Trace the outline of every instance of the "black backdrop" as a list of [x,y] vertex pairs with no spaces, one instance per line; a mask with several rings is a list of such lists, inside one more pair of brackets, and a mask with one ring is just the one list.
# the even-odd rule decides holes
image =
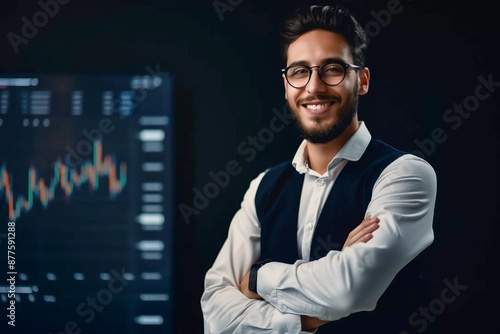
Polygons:
[[[191,216],[188,225],[180,215],[176,224],[176,286],[177,296],[176,314],[178,333],[202,333],[202,321],[199,303],[203,285],[203,275],[210,266],[223,242],[232,216],[238,208],[249,181],[265,168],[292,156],[300,140],[291,124],[261,147],[254,159],[238,151],[238,147],[269,125],[274,108],[281,110],[285,102],[280,71],[282,66],[277,33],[279,24],[297,4],[310,3],[326,4],[326,1],[233,1],[232,9],[219,16],[212,1],[152,1],[114,0],[94,2],[71,0],[31,39],[20,45],[17,54],[7,36],[10,31],[20,34],[23,16],[29,17],[41,7],[34,1],[14,1],[2,4],[0,12],[0,72],[143,73],[146,66],[173,73],[177,79],[178,143],[178,203],[193,204],[193,188],[201,189],[212,180],[210,174],[225,170],[228,162],[235,159],[241,169],[198,214]],[[473,102],[480,77],[500,82],[497,63],[500,28],[494,4],[486,1],[465,2],[401,1],[401,12],[393,15],[386,26],[379,25],[371,12],[385,10],[391,1],[340,1],[360,15],[364,27],[371,22],[371,36],[367,64],[372,70],[371,92],[360,99],[359,115],[367,124],[373,135],[410,152],[419,149],[436,170],[439,184],[435,221],[435,242],[429,249],[433,300],[423,307],[438,307],[445,280],[467,286],[460,296],[428,323],[426,333],[485,332],[496,323],[495,302],[498,288],[492,274],[497,261],[494,244],[500,212],[498,204],[499,137],[497,109],[500,87],[492,87],[493,93],[464,116],[447,121],[442,118],[453,105]],[[427,144],[425,153],[418,147],[418,142]],[[443,134],[433,136],[440,128],[447,139],[442,143]]]

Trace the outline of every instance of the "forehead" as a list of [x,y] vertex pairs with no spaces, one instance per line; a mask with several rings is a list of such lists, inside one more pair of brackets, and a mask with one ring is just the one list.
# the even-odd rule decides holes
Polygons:
[[345,38],[341,34],[324,30],[312,30],[302,35],[296,40],[290,44],[287,53],[287,65],[293,62],[304,62],[315,65],[320,64],[322,60],[329,58],[340,58],[347,62],[352,62],[352,59],[350,46]]

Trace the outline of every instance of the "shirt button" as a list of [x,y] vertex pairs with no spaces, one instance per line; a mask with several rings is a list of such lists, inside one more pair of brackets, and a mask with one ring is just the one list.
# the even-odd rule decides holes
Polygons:
[[307,229],[310,230],[313,228],[313,224],[311,223],[307,223],[306,226]]
[[325,180],[321,178],[317,180],[317,184],[320,186],[326,185],[325,184]]
[[284,312],[288,309],[287,308],[286,306],[282,306],[281,311]]

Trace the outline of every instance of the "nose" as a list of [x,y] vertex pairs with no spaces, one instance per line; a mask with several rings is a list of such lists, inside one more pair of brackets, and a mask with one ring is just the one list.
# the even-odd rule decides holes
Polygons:
[[310,79],[307,85],[306,86],[306,90],[311,94],[313,94],[317,92],[324,92],[326,89],[326,84],[321,80],[320,75],[320,71],[319,66],[315,67],[314,67],[310,70],[312,71]]

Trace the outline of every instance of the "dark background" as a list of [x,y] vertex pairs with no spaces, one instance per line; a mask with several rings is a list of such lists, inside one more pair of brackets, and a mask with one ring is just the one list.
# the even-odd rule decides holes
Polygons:
[[[280,70],[283,66],[278,43],[278,26],[297,4],[336,4],[324,1],[242,1],[220,19],[211,1],[90,1],[71,0],[15,54],[7,36],[10,31],[21,35],[22,16],[30,17],[41,8],[35,1],[14,1],[2,4],[0,12],[0,73],[144,73],[147,66],[173,73],[177,81],[178,203],[192,204],[193,188],[202,189],[211,179],[208,172],[224,171],[229,160],[239,161],[242,171],[188,224],[179,216],[176,226],[176,317],[177,333],[202,333],[202,320],[199,302],[203,288],[203,278],[224,241],[231,218],[238,208],[250,180],[267,167],[292,157],[300,139],[291,124],[249,162],[237,150],[238,145],[269,125],[273,108],[282,109],[285,102]],[[483,0],[462,3],[452,1],[402,1],[403,11],[391,17],[391,22],[370,40],[367,63],[372,73],[370,93],[360,98],[359,117],[365,122],[373,135],[409,152],[418,149],[416,141],[430,140],[433,129],[442,128],[447,137],[445,142],[435,144],[424,157],[435,167],[438,178],[438,197],[435,216],[435,243],[428,249],[430,294],[439,300],[446,278],[468,288],[436,318],[429,322],[426,333],[485,332],[496,326],[496,302],[498,286],[491,273],[498,262],[494,244],[500,212],[498,201],[499,143],[497,90],[454,130],[442,118],[445,111],[475,93],[479,75],[498,82],[498,52],[500,27],[495,4]],[[386,9],[388,1],[340,1],[359,15],[363,26],[374,19],[371,13]]]

